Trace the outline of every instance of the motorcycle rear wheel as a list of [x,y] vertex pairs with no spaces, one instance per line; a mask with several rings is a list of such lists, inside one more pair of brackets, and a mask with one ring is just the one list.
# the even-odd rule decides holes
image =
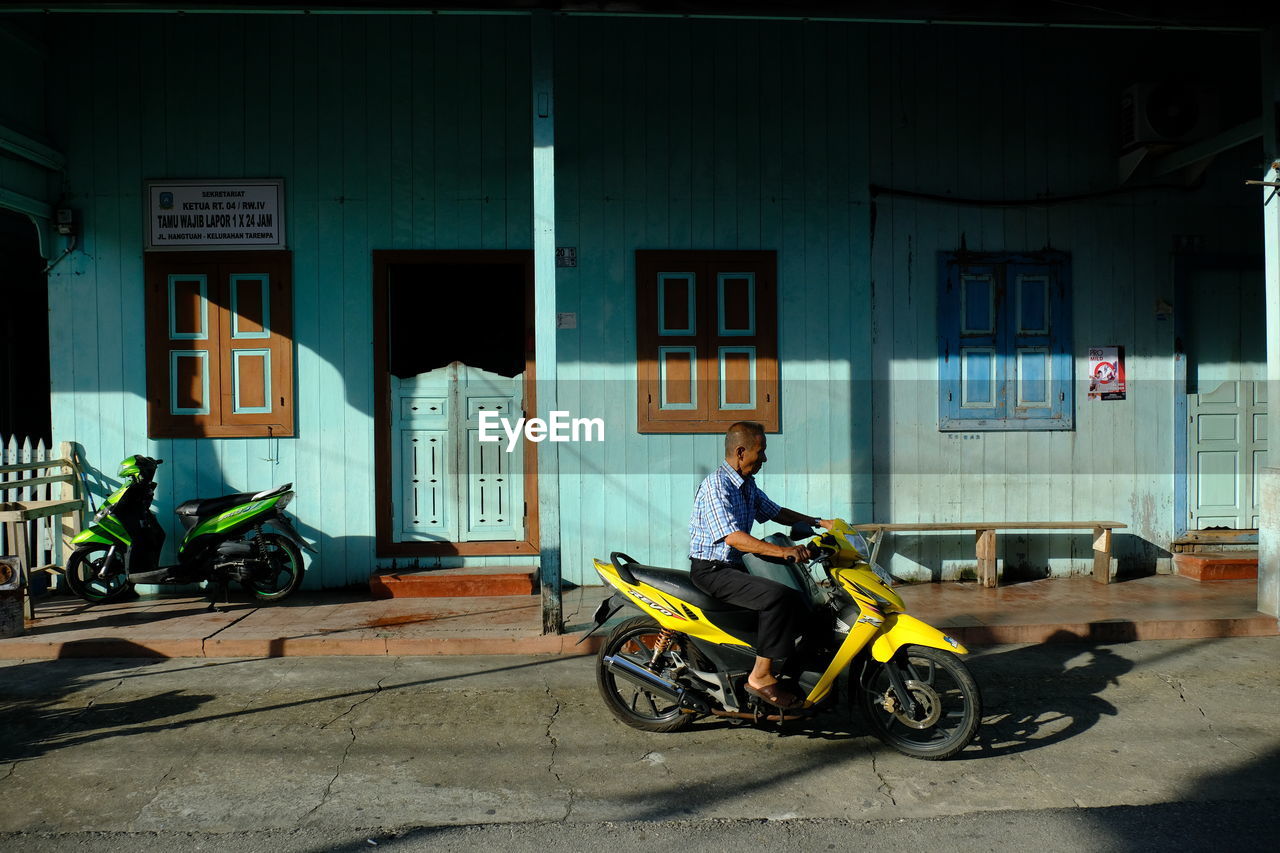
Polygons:
[[89,544],[75,550],[68,561],[64,574],[68,587],[73,594],[92,604],[105,603],[121,599],[133,591],[134,585],[128,581],[123,552],[117,551],[106,573],[100,575],[110,546],[103,544]]
[[[607,707],[616,718],[630,727],[645,731],[668,733],[682,730],[694,723],[694,715],[683,710],[676,704],[610,672],[603,661],[606,656],[619,656],[648,669],[653,657],[653,652],[662,630],[656,621],[646,616],[636,616],[618,625],[610,634],[597,655],[597,678],[599,689]],[[672,663],[669,653],[663,653],[658,660],[657,673],[662,674]],[[673,646],[680,651],[680,640]]]
[[[305,572],[302,554],[293,541],[280,533],[266,532],[260,535],[265,548],[268,565],[243,585],[259,602],[272,603],[278,602],[291,595],[301,586]],[[256,538],[250,541],[257,553],[260,546]]]
[[[969,745],[979,728],[982,711],[980,694],[976,682],[962,661],[952,652],[922,646],[910,645],[903,648],[887,663],[871,661],[860,679],[851,679],[851,688],[858,694],[854,699],[873,732],[883,742],[906,755],[926,760],[939,760],[952,757]],[[889,699],[892,689],[887,671],[887,666],[895,666],[916,704],[915,716],[907,714],[900,697]]]

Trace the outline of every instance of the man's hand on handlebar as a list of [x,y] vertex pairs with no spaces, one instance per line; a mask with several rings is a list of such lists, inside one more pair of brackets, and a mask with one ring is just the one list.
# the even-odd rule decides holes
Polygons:
[[778,556],[785,560],[798,562],[802,563],[807,562],[811,559],[811,554],[808,548],[802,545],[796,545],[798,546],[780,547],[781,552]]

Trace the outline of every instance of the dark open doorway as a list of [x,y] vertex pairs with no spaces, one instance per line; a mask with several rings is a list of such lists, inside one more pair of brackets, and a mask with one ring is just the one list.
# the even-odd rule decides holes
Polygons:
[[478,418],[487,412],[514,420],[536,412],[532,312],[532,253],[516,251],[374,251],[374,331],[377,554],[381,556],[508,555],[538,553],[536,455],[519,447],[511,454],[499,445],[477,443]]
[[43,260],[39,254],[37,230],[28,217],[0,208],[0,437],[30,438],[33,443],[43,440],[47,448],[51,442],[51,422],[48,317],[48,289]]
[[525,370],[526,358],[524,295],[524,265],[517,263],[392,263],[387,265],[388,370],[396,377],[407,378],[457,361],[512,378]]

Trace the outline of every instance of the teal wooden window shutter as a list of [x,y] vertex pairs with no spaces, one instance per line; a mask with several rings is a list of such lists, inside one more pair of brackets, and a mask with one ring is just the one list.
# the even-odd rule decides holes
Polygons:
[[939,429],[945,431],[1021,430],[1058,430],[1073,429],[1071,304],[1069,255],[1048,250],[1032,254],[940,253],[938,309],[939,365]]

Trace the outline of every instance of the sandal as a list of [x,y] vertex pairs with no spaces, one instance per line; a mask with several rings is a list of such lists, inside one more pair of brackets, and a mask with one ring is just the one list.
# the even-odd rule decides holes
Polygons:
[[745,684],[745,692],[781,709],[789,709],[797,707],[802,704],[802,700],[784,689],[776,683],[759,688],[755,688],[749,684]]

